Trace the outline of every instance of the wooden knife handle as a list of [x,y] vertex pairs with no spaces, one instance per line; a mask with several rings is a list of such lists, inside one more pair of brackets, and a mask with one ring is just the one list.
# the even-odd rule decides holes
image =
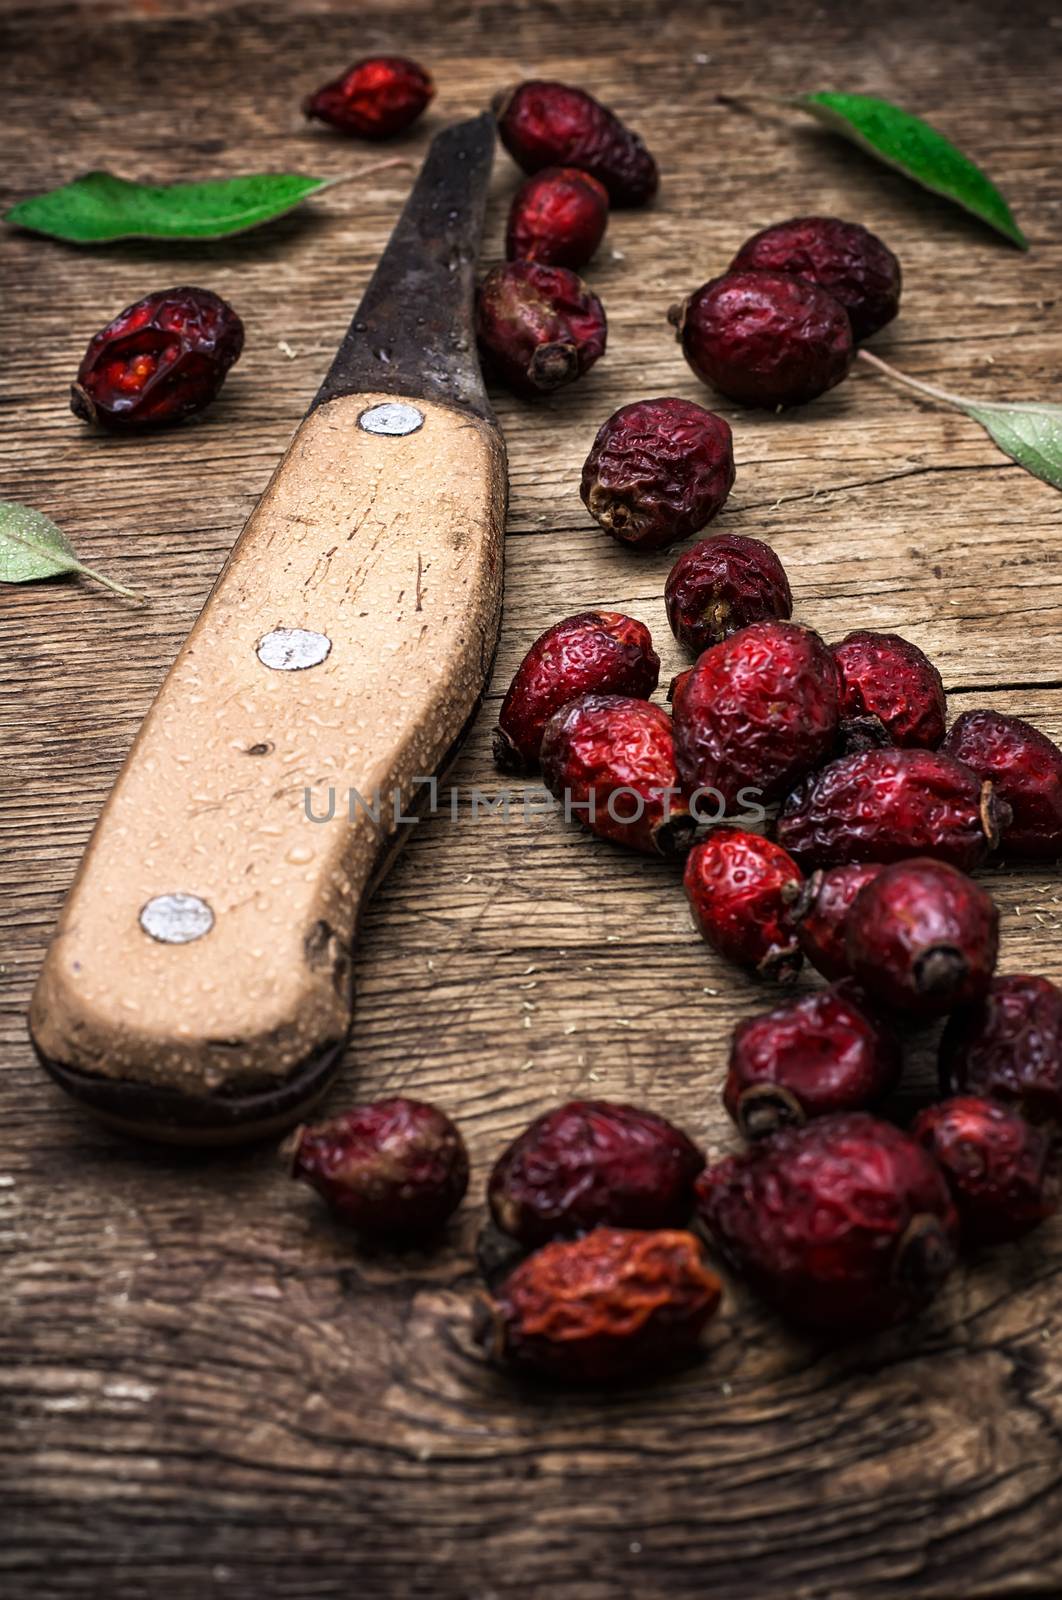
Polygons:
[[[415,799],[415,780],[437,772],[472,717],[489,675],[499,626],[506,485],[504,448],[496,428],[463,410],[381,394],[350,396],[323,403],[304,420],[155,699],[98,822],[65,905],[33,997],[29,1025],[39,1056],[58,1081],[112,1121],[162,1137],[198,1143],[254,1136],[291,1122],[328,1081],[347,1037],[352,1009],[351,950],[360,911],[397,837],[394,802]],[[411,426],[419,412],[424,422],[412,432],[373,433],[366,425]]]

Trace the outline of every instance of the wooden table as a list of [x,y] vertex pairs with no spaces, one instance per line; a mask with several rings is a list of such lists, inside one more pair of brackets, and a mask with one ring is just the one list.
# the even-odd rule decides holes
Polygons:
[[[343,174],[374,154],[301,122],[300,95],[363,52],[406,49],[432,66],[440,89],[430,117],[395,150],[419,160],[432,131],[523,74],[582,81],[630,117],[663,157],[663,194],[652,211],[618,214],[590,275],[610,311],[610,353],[585,383],[537,407],[497,396],[513,473],[504,632],[490,699],[454,776],[464,795],[458,819],[422,824],[375,902],[359,955],[355,1034],[330,1105],[404,1090],[442,1102],[462,1123],[475,1163],[470,1197],[438,1252],[365,1252],[284,1177],[270,1148],[202,1157],[135,1145],[98,1128],[46,1081],[30,1055],[23,1018],[39,960],[92,822],[160,680],[320,378],[409,186],[402,169],[345,187],[264,230],[209,247],[127,244],[91,252],[4,234],[2,495],[41,507],[67,528],[85,559],[146,592],[143,610],[76,582],[8,588],[0,596],[4,690],[2,1036],[4,1262],[0,1308],[7,1524],[0,1551],[0,1588],[7,1596],[330,1597],[645,1597],[714,1594],[737,1600],[1056,1595],[1062,1587],[1062,1389],[1055,1343],[1062,1314],[1062,1225],[967,1266],[919,1325],[837,1351],[787,1333],[735,1284],[712,1330],[706,1365],[672,1381],[602,1396],[516,1384],[484,1367],[469,1337],[474,1245],[488,1164],[532,1115],[565,1096],[596,1095],[651,1103],[718,1152],[733,1143],[718,1095],[729,1029],[768,997],[711,957],[691,929],[676,870],[625,854],[553,819],[470,815],[469,789],[498,793],[488,742],[497,702],[524,648],[550,621],[587,605],[616,605],[650,623],[668,675],[683,665],[660,602],[668,558],[627,554],[593,527],[577,496],[578,471],[597,424],[621,402],[667,392],[704,400],[664,321],[671,300],[721,268],[752,229],[802,210],[855,216],[881,231],[904,261],[904,311],[874,346],[912,373],[983,397],[1060,396],[1059,8],[1046,4],[742,5],[610,0],[384,4],[100,0],[80,5],[3,1],[5,192],[12,201],[97,165],[163,181],[268,168]],[[720,527],[767,537],[790,569],[799,617],[834,640],[853,627],[895,628],[933,653],[956,712],[981,703],[1024,714],[1062,736],[1062,498],[998,455],[978,427],[861,371],[818,403],[785,417],[733,411],[739,478]],[[66,389],[90,333],[146,290],[191,280],[229,297],[247,321],[247,353],[202,421],[146,440],[92,435],[66,411]],[[755,119],[716,103],[717,92],[829,88],[880,92],[928,116],[992,171],[1033,240],[1028,257],[843,144],[784,118]],[[1003,968],[1062,976],[1062,877],[1043,869],[991,873],[1004,920]],[[499,157],[485,255],[497,258],[514,169]],[[913,1050],[912,1096],[931,1083],[932,1038]]]

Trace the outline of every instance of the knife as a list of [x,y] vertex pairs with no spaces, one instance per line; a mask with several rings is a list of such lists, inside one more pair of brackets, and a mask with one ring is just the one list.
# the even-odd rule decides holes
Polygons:
[[260,1137],[294,1122],[326,1088],[341,1059],[352,1017],[352,949],[366,901],[408,829],[396,822],[455,753],[488,681],[499,629],[507,481],[505,447],[488,405],[476,357],[473,321],[474,272],[494,147],[494,118],[488,113],[439,133],[330,370],[159,691],[97,823],[58,922],[30,1004],[30,1034],[42,1065],[63,1088],[115,1126],[168,1141],[204,1145]]

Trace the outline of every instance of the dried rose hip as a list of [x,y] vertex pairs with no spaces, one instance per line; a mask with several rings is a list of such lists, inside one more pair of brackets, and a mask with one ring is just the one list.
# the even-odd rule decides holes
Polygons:
[[1033,1122],[1051,1122],[1062,1130],[1062,992],[1047,979],[1028,975],[1008,975],[994,979],[981,1002],[953,1013],[945,1029],[940,1048],[940,1077],[942,1089],[947,1094],[973,1093],[1011,1104]]
[[944,741],[943,750],[972,768],[982,779],[991,781],[998,798],[1009,806],[1013,816],[1001,831],[1001,848],[1009,857],[1052,860],[1062,855],[1062,749],[1024,719],[990,710],[972,710],[959,716]]
[[871,1108],[896,1086],[902,1070],[901,1052],[895,1036],[860,1003],[855,985],[841,984],[787,1001],[771,1011],[740,1023],[734,1031],[723,1098],[727,1110],[745,1136],[756,1139],[813,1117]]
[[303,110],[307,118],[320,120],[343,132],[372,140],[384,139],[403,131],[421,115],[436,93],[431,76],[415,62],[403,56],[378,56],[359,60],[342,75],[321,87],[304,101]]
[[534,1368],[554,1377],[585,1382],[647,1377],[699,1353],[703,1331],[721,1299],[721,1283],[704,1261],[700,1242],[689,1232],[669,1230],[645,1232],[601,1227],[577,1240],[551,1243],[534,1253],[513,1271],[493,1300],[480,1304],[476,1336],[492,1359]]
[[583,90],[552,81],[529,80],[496,95],[493,104],[502,144],[524,172],[533,173],[550,166],[574,167],[590,173],[604,185],[614,206],[641,206],[653,197],[658,185],[657,165],[639,137],[628,129],[616,115]]
[[785,570],[773,550],[761,540],[735,534],[716,534],[700,542],[677,558],[665,585],[665,604],[671,629],[678,641],[697,654],[750,624],[771,619],[788,620],[792,613],[792,596]]
[[318,1190],[337,1217],[366,1234],[381,1237],[425,1234],[441,1227],[458,1206],[467,1188],[469,1169],[464,1141],[454,1123],[435,1106],[401,1096],[355,1107],[318,1126],[299,1128],[285,1147],[292,1160],[292,1175]]
[[918,749],[872,749],[838,760],[806,779],[783,804],[776,827],[776,838],[807,869],[864,861],[890,862],[913,856],[933,856],[967,871],[979,864],[999,839],[999,812],[991,784],[984,784],[969,768],[945,754]]
[[965,1240],[972,1245],[999,1243],[1018,1239],[1058,1210],[1062,1185],[1058,1146],[1053,1139],[1010,1108],[977,1096],[957,1097],[929,1107],[916,1120],[910,1133],[928,1150],[944,1173],[959,1213]]
[[688,1221],[693,1205],[693,1182],[704,1166],[704,1157],[687,1136],[662,1117],[635,1106],[599,1101],[572,1101],[540,1116],[506,1149],[493,1169],[488,1186],[488,1202],[496,1225],[528,1247],[540,1245],[555,1237],[585,1232],[602,1224],[626,1228],[651,1229],[681,1226]]
[[936,748],[943,740],[946,721],[946,702],[942,680],[935,666],[918,647],[896,634],[856,631],[831,648],[841,673],[843,717],[857,719],[873,717],[880,721],[893,744],[898,746]]
[[727,960],[786,982],[796,974],[801,958],[787,916],[787,891],[798,889],[803,879],[798,866],[782,848],[761,836],[735,828],[716,827],[689,852],[684,873],[684,885],[696,925],[705,941]]
[[699,379],[744,405],[774,408],[809,402],[847,377],[854,354],[851,324],[843,306],[830,294],[809,281],[779,273],[755,271],[730,272],[703,285],[683,304],[672,307],[668,319],[676,326],[685,358]]
[[583,468],[580,495],[598,524],[623,543],[640,550],[659,550],[700,530],[723,508],[735,477],[731,428],[721,417],[693,403],[673,396],[631,403],[616,412],[600,427]]
[[493,268],[484,279],[477,296],[477,334],[482,353],[494,376],[516,393],[531,397],[561,388],[586,373],[605,351],[607,331],[605,313],[599,299],[573,271],[527,261],[513,261]]
[[838,729],[838,678],[832,655],[816,633],[790,622],[770,621],[750,625],[706,650],[676,688],[674,700],[675,751],[679,774],[687,793],[704,788],[722,796],[726,803],[745,803],[744,790],[758,804],[783,796],[797,779],[829,757]]
[[958,1221],[945,1181],[927,1151],[896,1128],[864,1112],[828,1116],[776,1133],[705,1172],[697,1182],[699,1212],[727,1262],[792,1320],[835,1333],[876,1330],[914,1312],[936,1292],[953,1266]]
[[748,269],[787,273],[812,281],[832,294],[847,309],[856,340],[864,340],[896,316],[899,306],[902,273],[897,258],[877,236],[861,225],[829,217],[800,217],[765,228],[745,242],[731,264],[731,271]]
[[960,871],[943,861],[917,858],[888,865],[859,892],[847,917],[846,945],[851,974],[875,1001],[920,1019],[940,1016],[979,997],[989,988],[998,953],[998,911],[992,899]]
[[537,639],[519,666],[503,702],[494,739],[494,760],[505,771],[530,771],[537,765],[545,724],[553,714],[574,699],[589,692],[624,695],[647,699],[658,685],[660,663],[647,628],[641,623],[618,612],[587,611],[557,622]]
[[242,352],[244,327],[236,312],[214,292],[189,286],[151,294],[125,309],[91,339],[71,392],[71,411],[84,420],[113,430],[132,429],[171,423],[204,408],[217,396],[227,373]]
[[874,863],[854,863],[815,871],[799,891],[792,895],[788,920],[795,931],[800,950],[817,971],[829,980],[840,980],[850,975],[846,943],[848,913],[859,891],[882,871],[881,865]]
[[696,826],[681,795],[676,772],[671,718],[659,707],[644,700],[621,696],[587,694],[564,707],[547,722],[541,745],[541,763],[545,785],[553,796],[564,803],[566,820],[577,820],[600,836],[648,854],[680,855],[688,846]]
[[506,237],[506,255],[509,260],[522,259],[575,269],[582,267],[593,257],[605,234],[609,210],[608,192],[595,177],[574,167],[549,167],[527,178],[516,193],[511,205]]

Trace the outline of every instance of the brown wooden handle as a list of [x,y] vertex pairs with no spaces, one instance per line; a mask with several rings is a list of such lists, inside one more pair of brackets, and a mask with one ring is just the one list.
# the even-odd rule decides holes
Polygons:
[[[351,1012],[350,953],[360,910],[396,833],[392,794],[408,801],[416,778],[434,773],[463,732],[488,678],[499,625],[506,481],[503,445],[491,424],[438,404],[364,394],[332,400],[303,422],[159,692],[98,822],[65,905],[33,997],[29,1022],[38,1053],[59,1081],[113,1119],[163,1135],[203,1141],[254,1133],[291,1120],[326,1079],[348,1032]],[[368,802],[381,795],[380,818],[348,798],[351,789]],[[371,432],[367,426],[405,427],[423,419],[413,432]]]

